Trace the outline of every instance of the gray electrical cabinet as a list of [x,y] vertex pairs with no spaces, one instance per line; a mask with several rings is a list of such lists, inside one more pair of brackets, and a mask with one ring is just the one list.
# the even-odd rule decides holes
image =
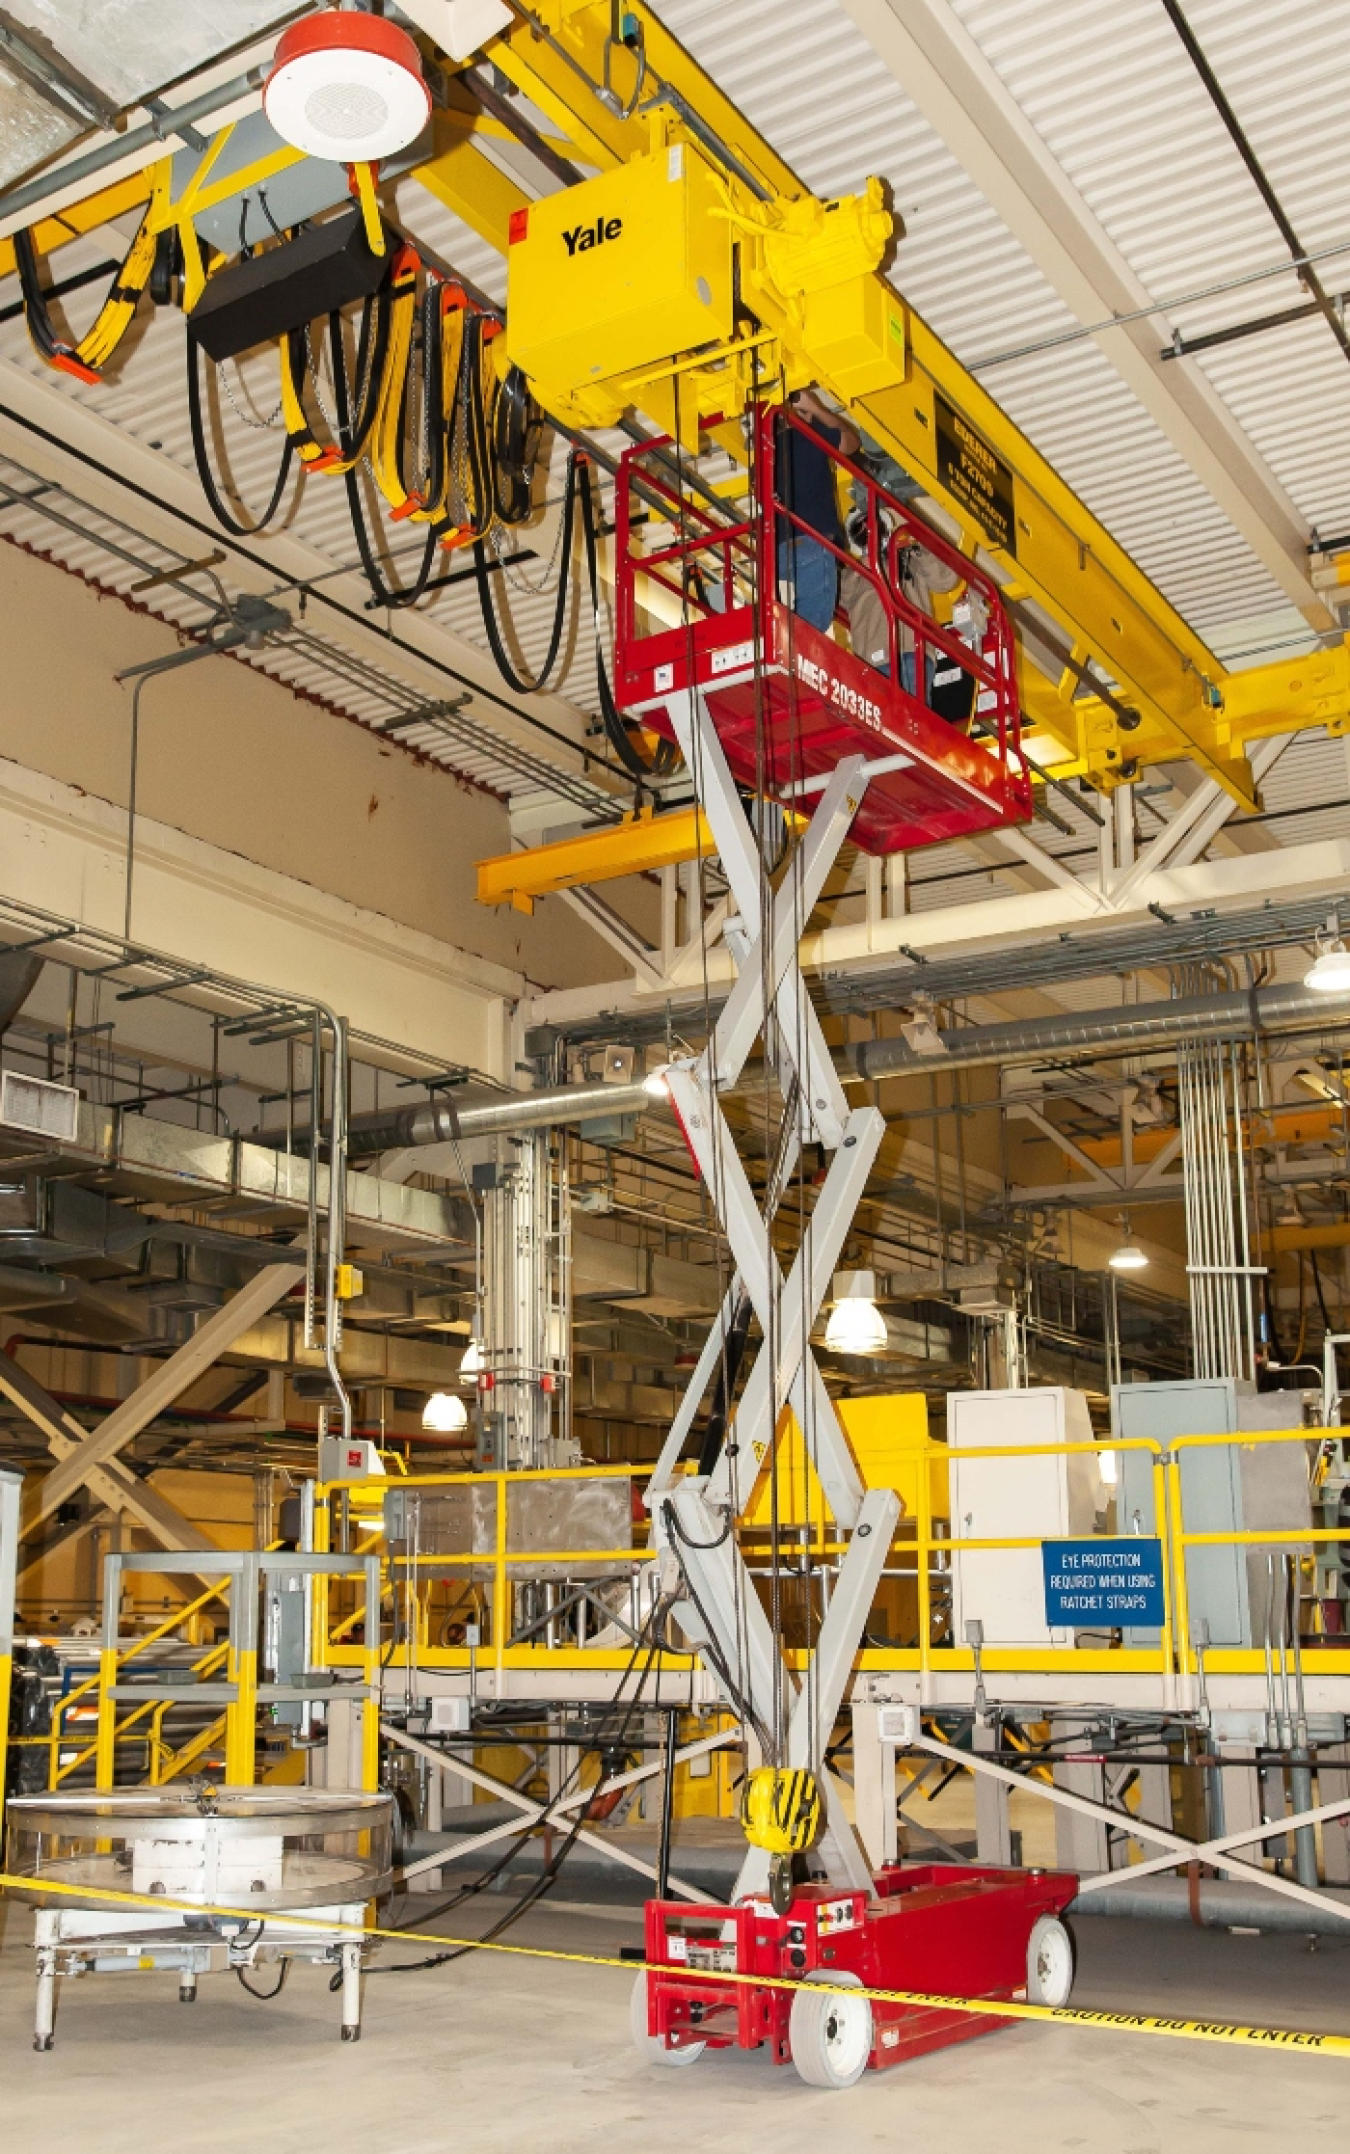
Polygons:
[[[1182,1501],[1186,1531],[1219,1533],[1312,1526],[1308,1449],[1298,1442],[1254,1445],[1236,1443],[1181,1449]],[[1183,1435],[1234,1435],[1303,1426],[1302,1395],[1291,1391],[1258,1393],[1252,1383],[1228,1379],[1194,1379],[1113,1386],[1111,1396],[1112,1435],[1117,1442],[1148,1437],[1166,1447]],[[1271,1561],[1283,1552],[1307,1553],[1309,1545],[1292,1539],[1275,1544],[1192,1547],[1187,1556],[1187,1596],[1191,1623],[1204,1619],[1211,1646],[1228,1648],[1261,1647],[1266,1637]],[[1118,1454],[1117,1531],[1155,1534],[1156,1530],[1152,1453],[1122,1449]],[[1159,1631],[1139,1628],[1124,1633],[1126,1646],[1157,1647]]]

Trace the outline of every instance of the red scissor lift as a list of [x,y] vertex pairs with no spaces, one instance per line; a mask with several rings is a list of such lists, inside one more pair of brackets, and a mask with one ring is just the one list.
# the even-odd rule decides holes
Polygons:
[[[616,493],[616,703],[665,737],[675,737],[667,702],[699,690],[735,781],[753,793],[790,804],[820,789],[844,757],[863,753],[871,776],[849,834],[868,853],[884,855],[1030,819],[1031,775],[1021,750],[1013,634],[994,581],[818,434],[813,439],[862,496],[866,542],[855,555],[831,543],[775,497],[775,456],[785,427],[813,433],[792,410],[761,408],[754,417],[754,513],[739,519],[719,514],[683,482],[663,440],[624,453]],[[784,1915],[756,1896],[729,1907],[651,1900],[646,1907],[645,1967],[633,1992],[633,2034],[642,2049],[665,2064],[689,2062],[706,2048],[764,2046],[814,2084],[829,2086],[1005,2024],[995,2015],[944,2010],[941,1999],[1004,2000],[1023,1994],[1063,2003],[1072,1979],[1072,1945],[1058,1918],[1079,1887],[1072,1875],[971,1865],[897,1865],[878,1871],[871,1892],[799,1885]],[[779,585],[779,542],[795,531],[869,582],[880,601],[889,645],[888,675],[793,613]],[[932,619],[905,596],[900,555],[908,544],[922,544],[984,602],[988,623],[979,649]],[[966,679],[966,711],[947,718],[931,706],[933,674]],[[675,534],[636,550],[635,503]],[[853,1987],[922,1993],[933,2002],[896,2003],[847,1997]],[[638,627],[639,607],[648,620],[676,609],[675,624]],[[903,630],[914,656],[907,686],[901,668]],[[807,1984],[808,1989],[783,1990],[756,1976]]]
[[[620,709],[671,738],[666,700],[681,691],[701,690],[734,778],[748,788],[785,803],[817,789],[846,755],[863,752],[874,772],[849,834],[865,852],[884,855],[1029,820],[1032,810],[1030,770],[1022,753],[1014,644],[1006,608],[993,580],[789,409],[760,407],[753,421],[757,514],[733,522],[719,516],[679,480],[659,441],[625,451],[616,492],[616,609],[615,698]],[[840,564],[870,583],[881,603],[889,638],[889,676],[795,614],[779,590],[779,542],[824,545]],[[831,543],[775,498],[775,458],[784,426],[806,434],[863,494],[867,546],[856,555]],[[904,595],[899,557],[910,543],[925,546],[983,600],[989,623],[980,649],[973,649],[951,626],[940,626]],[[970,719],[953,723],[929,706],[930,674],[959,671],[973,682]],[[634,552],[634,503],[669,517],[677,536],[644,552]],[[679,604],[678,624],[638,628],[638,610],[655,611],[644,581]],[[902,683],[901,630],[912,640],[914,693]]]
[[[687,2062],[706,2048],[768,2048],[774,2063],[791,2062],[813,2084],[847,2085],[865,2069],[881,2069],[1009,2024],[1003,2017],[923,2003],[853,2000],[853,2045],[812,2022],[830,2009],[830,1983],[944,1998],[1009,2001],[1034,1989],[1037,2001],[1065,2002],[1072,1977],[1072,1948],[1058,1916],[1078,1892],[1078,1877],[1067,1873],[918,1863],[890,1865],[875,1873],[873,1895],[818,1885],[799,1887],[784,1916],[756,1898],[728,1907],[653,1900],[645,1907],[647,1972],[634,1994],[634,2030],[663,2061]],[[732,1972],[820,1986],[803,2022],[800,1990],[718,1978]]]

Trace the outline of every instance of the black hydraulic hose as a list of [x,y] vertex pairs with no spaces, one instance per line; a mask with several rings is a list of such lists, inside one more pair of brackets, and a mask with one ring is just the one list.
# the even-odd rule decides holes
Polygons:
[[194,456],[200,481],[209,506],[218,522],[234,536],[249,537],[260,534],[272,521],[282,501],[294,454],[293,443],[287,435],[271,497],[261,516],[251,524],[238,521],[225,506],[208,456],[202,412],[199,372],[199,341],[189,320],[186,341],[187,383],[190,426]]
[[480,538],[474,545],[474,560],[483,623],[495,663],[504,679],[519,693],[535,693],[543,689],[552,674],[562,642],[570,577],[577,480],[577,456],[574,452],[568,456],[555,609],[548,647],[541,668],[532,678],[519,675],[512,664],[498,621],[484,543]]
[[705,1477],[711,1475],[715,1469],[723,1447],[737,1380],[746,1347],[753,1310],[750,1296],[743,1290],[735,1306],[725,1339],[716,1382],[699,1456],[698,1472]]
[[600,640],[600,622],[595,513],[588,461],[581,483],[582,523],[590,597],[595,625],[597,690],[602,720],[608,740],[626,771],[643,784],[674,769],[678,753],[673,744],[663,741],[651,762],[647,761],[633,744],[626,724],[614,701]]

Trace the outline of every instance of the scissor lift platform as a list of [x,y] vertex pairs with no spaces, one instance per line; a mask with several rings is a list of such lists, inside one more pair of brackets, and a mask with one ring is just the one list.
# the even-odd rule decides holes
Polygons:
[[[666,699],[691,689],[701,691],[734,778],[749,791],[786,804],[806,803],[845,756],[864,753],[874,773],[849,835],[866,853],[885,855],[1026,821],[1032,813],[1031,772],[1021,749],[1014,641],[1006,609],[995,582],[852,462],[812,437],[866,501],[867,546],[857,555],[829,543],[774,498],[774,458],[781,428],[810,432],[793,411],[757,413],[755,492],[761,513],[741,521],[720,519],[674,480],[662,444],[644,444],[625,453],[616,490],[616,700],[623,711],[671,738]],[[793,613],[780,591],[779,551],[790,545],[825,545],[840,565],[873,585],[888,625],[889,673],[882,671]],[[905,597],[900,556],[908,545],[922,544],[982,599],[989,625],[978,650]],[[954,721],[932,707],[932,675],[964,682],[970,714]],[[634,506],[644,503],[679,534],[642,552],[635,549]],[[675,625],[659,625],[657,608],[670,612],[673,597],[682,616]],[[915,693],[901,681],[905,641]]]

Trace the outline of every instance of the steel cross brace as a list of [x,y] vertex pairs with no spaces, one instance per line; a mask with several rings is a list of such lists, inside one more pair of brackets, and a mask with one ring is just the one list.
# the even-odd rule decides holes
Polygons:
[[[841,1803],[839,1782],[820,1762],[849,1680],[858,1644],[898,1521],[900,1500],[893,1490],[869,1490],[865,1495],[816,1641],[811,1670],[796,1693],[733,1535],[729,1513],[712,1504],[702,1481],[688,1480],[663,1499],[656,1519],[664,1544],[678,1553],[691,1596],[676,1604],[675,1617],[693,1644],[712,1645],[726,1676],[713,1669],[729,1705],[755,1733],[755,1722],[771,1733],[787,1707],[787,1733],[781,1764],[815,1770],[822,1794],[824,1822],[817,1845],[830,1884],[871,1892],[871,1870]],[[770,1857],[760,1848],[748,1848],[731,1897],[732,1902],[767,1890]]]
[[[667,709],[689,765],[740,915],[739,928],[726,938],[738,965],[738,979],[703,1055],[667,1070],[670,1096],[728,1239],[739,1278],[750,1298],[764,1341],[713,1482],[713,1496],[739,1495],[736,1462],[749,1436],[757,1469],[775,1438],[781,1403],[790,1403],[810,1447],[832,1513],[843,1528],[854,1524],[862,1494],[858,1473],[810,1349],[809,1336],[884,1132],[884,1119],[874,1107],[850,1111],[798,966],[799,938],[845,839],[867,782],[862,756],[850,757],[834,771],[776,893],[767,898],[763,864],[703,698],[685,694],[670,698]],[[776,1063],[791,1123],[761,1212],[717,1096],[736,1082],[758,1035]],[[816,1141],[835,1155],[786,1283],[773,1251],[770,1229],[779,1198],[805,1141]],[[731,1296],[697,1366],[653,1478],[653,1495],[671,1484],[679,1451],[715,1365]]]
[[[893,1490],[865,1491],[810,1347],[810,1333],[883,1136],[884,1120],[875,1108],[850,1110],[799,968],[799,942],[868,784],[863,756],[850,757],[834,771],[775,891],[771,886],[703,698],[692,692],[668,699],[669,710],[739,914],[723,932],[737,967],[736,982],[702,1055],[668,1068],[669,1094],[732,1251],[735,1275],[662,1452],[648,1493],[657,1544],[678,1554],[686,1590],[675,1611],[685,1634],[702,1647],[731,1708],[768,1742],[787,1724],[777,1763],[816,1770],[825,1807],[820,1852],[832,1883],[870,1891],[870,1870],[822,1761],[900,1511]],[[735,1523],[743,1493],[735,1460],[751,1448],[754,1478],[778,1431],[784,1404],[792,1406],[838,1528],[851,1535],[804,1683],[795,1686],[735,1541]],[[716,1468],[709,1480],[677,1476],[679,1454],[714,1370],[740,1291],[748,1295],[764,1339]],[[735,1084],[760,1036],[784,1101],[782,1122],[762,1204],[750,1184],[718,1095]],[[786,1281],[772,1245],[773,1220],[807,1141],[834,1155]],[[766,1890],[770,1857],[751,1847],[738,1877],[734,1899]]]

